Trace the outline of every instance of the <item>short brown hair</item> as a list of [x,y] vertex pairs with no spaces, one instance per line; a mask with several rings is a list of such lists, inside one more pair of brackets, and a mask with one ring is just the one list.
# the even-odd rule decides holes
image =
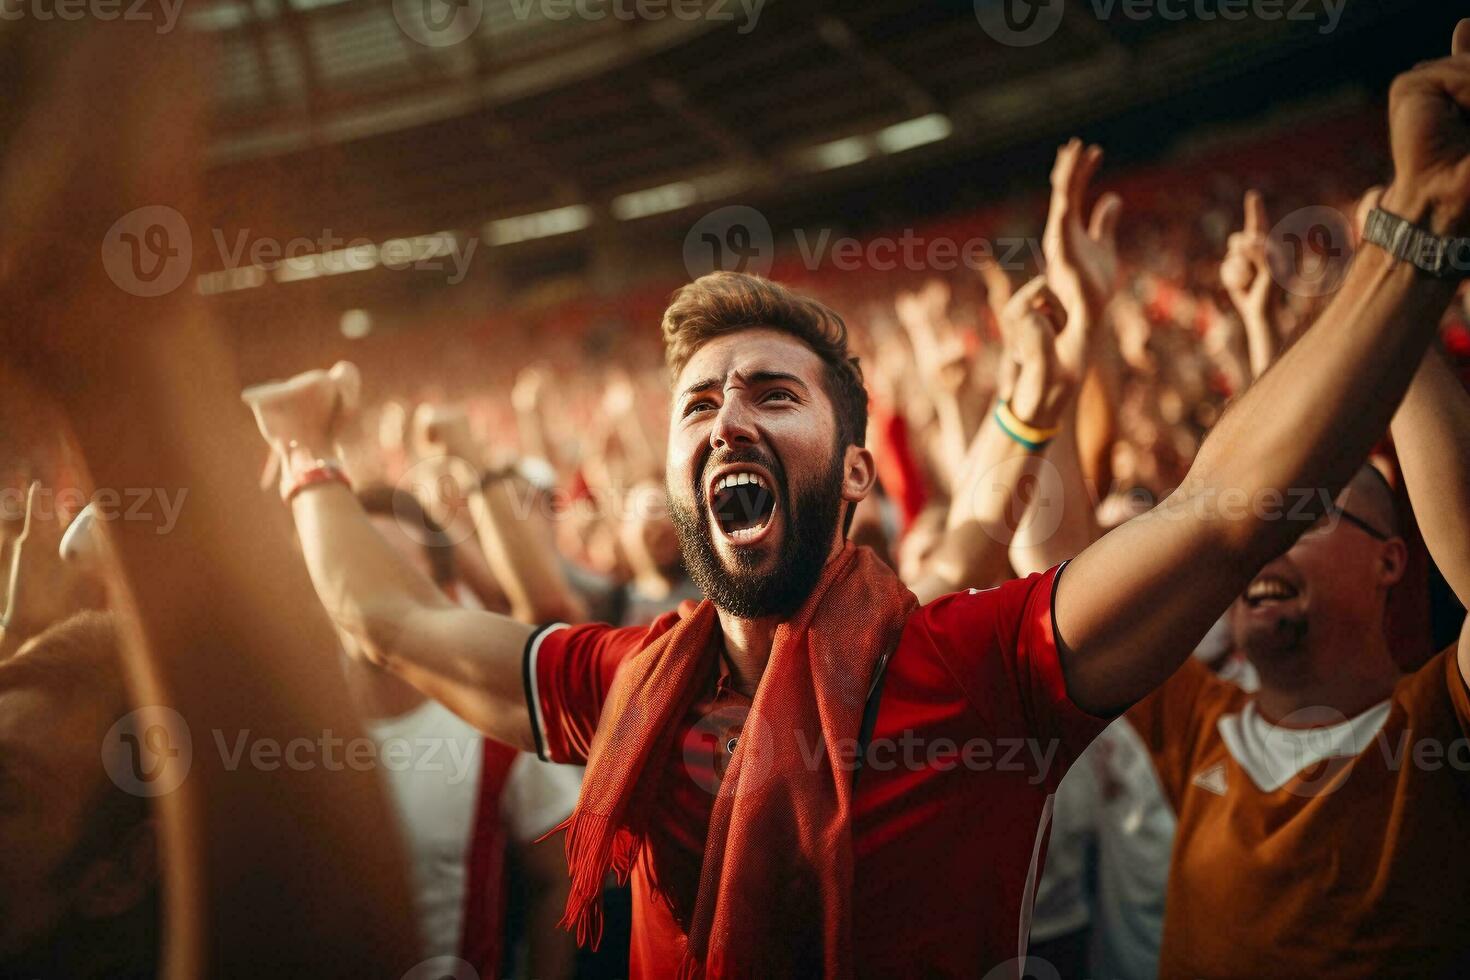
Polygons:
[[675,291],[661,321],[668,367],[676,378],[700,346],[717,337],[735,331],[765,327],[792,335],[812,349],[825,365],[825,389],[834,406],[840,447],[864,445],[867,425],[867,395],[858,359],[849,353],[847,328],[840,315],[819,302],[797,294],[772,281],[742,273],[719,271],[701,277]]

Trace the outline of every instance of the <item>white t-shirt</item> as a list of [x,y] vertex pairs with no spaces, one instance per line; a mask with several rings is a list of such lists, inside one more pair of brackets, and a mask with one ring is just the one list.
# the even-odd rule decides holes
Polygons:
[[467,871],[466,864],[480,786],[483,752],[480,734],[438,702],[430,700],[402,716],[369,723],[368,731],[379,747],[379,768],[387,782],[407,845],[415,910],[427,957],[458,954]]
[[[1046,868],[1038,888],[1031,935],[1034,942],[1054,939],[1092,923],[1090,965],[1097,980],[1149,980],[1157,976],[1167,885],[1176,819],[1159,782],[1151,756],[1134,729],[1121,717],[1099,735],[1063,778],[1058,790]],[[1194,654],[1209,663],[1226,657],[1217,674],[1250,692],[1258,688],[1258,678],[1248,659],[1227,651],[1230,639],[1227,618],[1221,616]],[[1089,858],[1096,863],[1095,896],[1088,893]]]
[[[1092,924],[1089,964],[1098,980],[1127,980],[1156,977],[1170,858],[1176,821],[1162,791],[1149,754],[1131,725],[1119,718],[1099,735],[1066,774],[1057,790],[1056,825],[1038,895],[1031,937],[1044,942]],[[1096,853],[1096,895],[1088,895],[1088,857]]]
[[[407,845],[414,902],[426,956],[451,956],[459,954],[469,852],[480,791],[483,756],[482,735],[441,704],[431,700],[397,718],[369,722],[368,731],[379,747],[379,769],[386,779]],[[525,843],[553,828],[571,812],[580,788],[581,768],[543,763],[531,753],[520,753],[513,764],[501,797],[501,812],[514,842]]]

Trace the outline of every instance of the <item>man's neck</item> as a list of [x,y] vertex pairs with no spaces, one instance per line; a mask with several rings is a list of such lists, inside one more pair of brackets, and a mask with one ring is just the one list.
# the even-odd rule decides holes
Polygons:
[[1306,640],[1307,647],[1293,654],[1273,654],[1267,657],[1252,658],[1260,678],[1260,688],[1254,696],[1261,715],[1271,722],[1291,724],[1298,719],[1307,727],[1320,723],[1322,717],[1352,718],[1389,697],[1401,674],[1390,654],[1380,628],[1366,632],[1373,638],[1365,643],[1359,637],[1353,650],[1345,644],[1355,642],[1339,637],[1340,645],[1327,637]]
[[[751,619],[742,618],[716,607],[723,634],[724,653],[735,688],[746,696],[753,696],[758,686],[771,653],[776,628],[784,619],[778,615]],[[842,550],[847,540],[840,524],[826,557],[829,562]]]
[[754,695],[770,656],[775,630],[781,621],[779,617],[766,617],[755,619],[744,619],[722,610],[717,610],[723,635],[724,654],[735,689],[747,696]]

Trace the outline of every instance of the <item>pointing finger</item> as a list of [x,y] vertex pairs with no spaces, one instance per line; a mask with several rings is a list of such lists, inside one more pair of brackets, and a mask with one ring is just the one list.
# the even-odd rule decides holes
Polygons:
[[1257,236],[1264,233],[1267,221],[1267,217],[1262,196],[1259,191],[1253,189],[1248,191],[1245,196],[1245,231],[1247,235]]

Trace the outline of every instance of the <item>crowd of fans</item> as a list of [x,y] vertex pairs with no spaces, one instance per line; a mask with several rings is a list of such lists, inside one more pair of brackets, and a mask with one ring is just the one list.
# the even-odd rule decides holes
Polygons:
[[[495,648],[530,637],[499,624],[667,624],[692,612],[720,577],[692,554],[666,466],[682,400],[664,365],[640,343],[591,367],[528,359],[509,386],[456,401],[388,401],[348,362],[247,390],[244,397],[271,449],[252,457],[238,437],[248,411],[220,421],[232,370],[206,332],[145,339],[156,310],[121,307],[115,328],[134,340],[97,342],[74,321],[112,301],[78,272],[64,297],[52,283],[11,284],[21,340],[13,377],[33,393],[58,383],[60,410],[7,467],[0,679],[0,975],[90,977],[236,973],[256,946],[283,949],[285,975],[329,949],[343,975],[540,976],[627,976],[632,896],[609,874],[596,955],[555,924],[579,902],[560,836],[579,799],[579,762],[596,762],[593,734],[542,716],[533,658],[510,690],[442,636]],[[1022,910],[1040,975],[1435,975],[1470,958],[1464,819],[1470,764],[1349,772],[1381,733],[1406,730],[1451,746],[1470,737],[1470,699],[1453,650],[1437,655],[1428,631],[1428,546],[1457,596],[1469,596],[1463,478],[1470,474],[1470,403],[1453,364],[1464,352],[1470,294],[1461,289],[1374,458],[1311,512],[1319,521],[1260,572],[1172,678],[1107,727],[1087,751],[1038,774],[1051,828],[1040,882],[1028,881]],[[1382,193],[1357,166],[1243,186],[1230,179],[1135,210],[1126,176],[1096,193],[1103,152],[1074,139],[1058,149],[1048,204],[1030,218],[1043,263],[867,277],[861,300],[814,290],[847,324],[751,276],[716,272],[675,295],[663,325],[672,352],[706,311],[793,310],[800,330],[843,330],[862,368],[875,489],[848,510],[847,538],[869,547],[923,603],[1048,573],[1186,486],[1205,440],[1232,404],[1309,331],[1333,299]],[[376,766],[290,774],[222,768],[230,731],[278,739],[324,730],[372,742]],[[103,188],[67,201],[23,160],[6,171],[8,198],[74,215],[107,209],[182,172],[178,161],[141,162],[137,147],[109,140],[75,154],[123,161],[115,199]],[[130,528],[97,487],[185,487],[184,520],[151,538]],[[190,788],[154,793],[147,766],[175,760],[183,740],[160,707],[194,695]],[[157,107],[143,84],[108,123],[119,132]],[[60,65],[94,83],[121,69],[109,54]],[[728,525],[757,527],[772,502],[730,492],[727,505],[754,508]],[[348,484],[358,504],[318,505],[324,483]],[[508,739],[502,711],[518,697],[532,701]],[[29,138],[56,138],[42,99]],[[1285,609],[1309,594],[1313,603],[1292,634]],[[1201,792],[1230,801],[1232,816],[1208,812]],[[130,644],[166,652],[128,659]]]

